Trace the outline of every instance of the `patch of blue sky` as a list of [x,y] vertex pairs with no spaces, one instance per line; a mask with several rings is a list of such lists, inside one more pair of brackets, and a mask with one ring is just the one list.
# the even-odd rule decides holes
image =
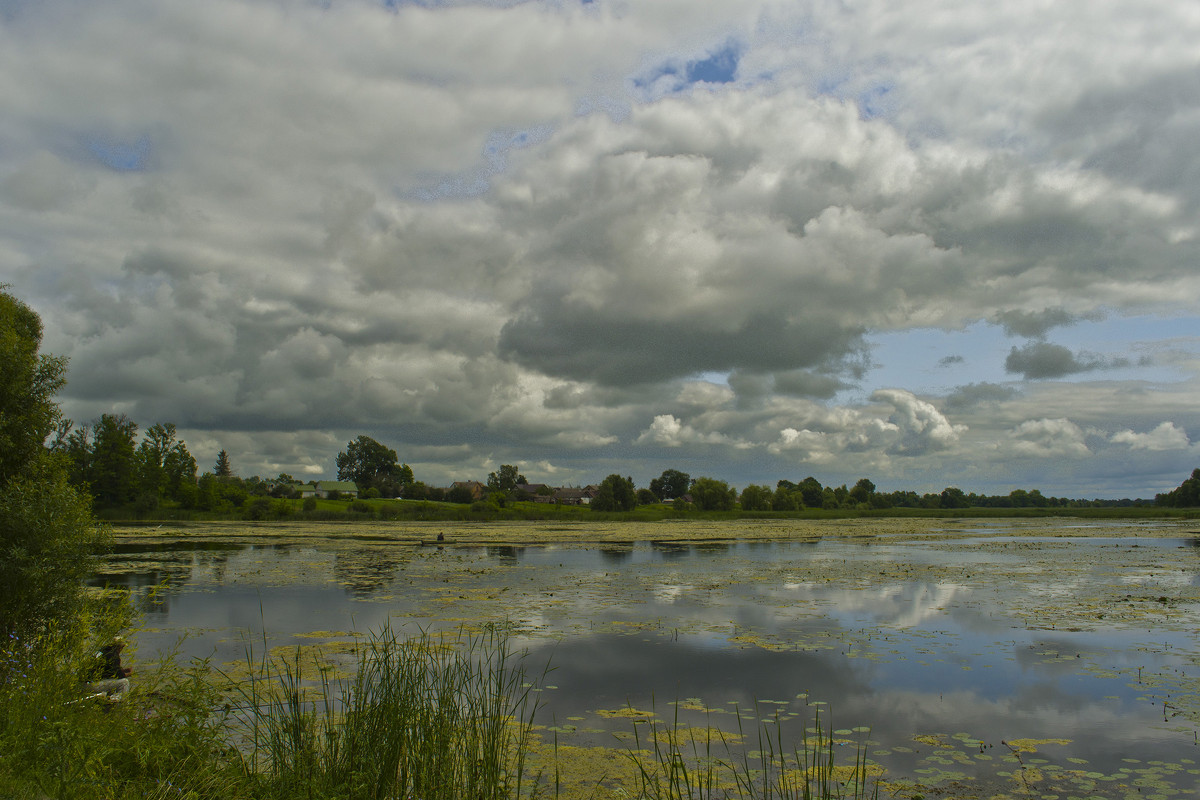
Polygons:
[[89,136],[84,138],[83,145],[90,156],[108,168],[120,172],[134,172],[147,170],[152,148],[151,139],[147,136],[143,135],[132,141],[123,141],[104,136]]
[[[863,400],[878,388],[902,388],[920,395],[944,396],[959,387],[974,383],[1003,384],[1024,381],[1023,375],[1006,371],[1005,362],[1013,348],[1022,348],[1037,340],[1008,335],[1001,326],[980,321],[959,331],[924,328],[867,335],[873,366],[856,388],[838,395],[840,400]],[[1082,321],[1049,330],[1045,341],[1070,349],[1081,362],[1098,359],[1112,366],[1071,373],[1052,380],[1068,381],[1135,380],[1168,383],[1189,378],[1164,358],[1168,351],[1200,354],[1200,317],[1112,316],[1093,321]]]
[[916,328],[903,331],[867,334],[866,342],[871,352],[872,367],[859,383],[857,388],[844,390],[837,398],[842,401],[865,400],[873,391],[883,388],[901,388],[919,395],[942,396],[961,386],[973,383],[1005,383],[1013,381],[1016,377],[1005,372],[1004,363],[1013,343],[996,325],[977,323],[962,330],[948,331],[932,328]]
[[1072,325],[1052,329],[1046,336],[1047,341],[1066,347],[1074,352],[1129,361],[1129,367],[1080,373],[1067,377],[1074,380],[1119,379],[1133,378],[1162,382],[1175,382],[1189,377],[1172,366],[1167,359],[1173,352],[1200,356],[1200,317],[1160,316],[1142,315],[1128,316],[1110,315],[1102,319],[1078,322]]
[[701,82],[716,84],[730,83],[736,81],[738,65],[741,55],[741,46],[736,42],[731,40],[707,58],[688,63],[685,72],[685,79],[689,84]]
[[742,47],[737,41],[730,39],[714,51],[707,54],[704,58],[688,61],[675,57],[670,58],[631,78],[633,87],[649,99],[682,92],[700,83],[716,85],[732,83],[737,80],[737,73],[742,53]]

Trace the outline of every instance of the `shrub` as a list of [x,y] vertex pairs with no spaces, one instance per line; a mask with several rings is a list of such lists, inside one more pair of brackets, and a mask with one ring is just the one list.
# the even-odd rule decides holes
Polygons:
[[262,520],[268,518],[271,514],[273,504],[270,498],[266,496],[255,496],[243,505],[243,517],[249,520]]

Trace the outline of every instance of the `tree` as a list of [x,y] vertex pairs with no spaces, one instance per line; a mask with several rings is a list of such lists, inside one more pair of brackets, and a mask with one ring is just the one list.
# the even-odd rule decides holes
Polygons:
[[471,504],[475,499],[471,491],[468,487],[461,485],[451,487],[445,492],[445,501],[450,503],[465,504]]
[[42,332],[40,316],[0,287],[0,634],[7,643],[12,636],[28,641],[54,621],[75,619],[86,604],[83,580],[93,566],[95,554],[105,539],[104,531],[95,524],[85,492],[70,482],[65,457],[48,450],[44,443],[62,416],[52,397],[64,385],[65,359],[39,354]]
[[674,469],[669,469],[664,471],[660,477],[651,480],[649,488],[658,497],[664,500],[678,498],[688,493],[691,483],[690,475]]
[[188,450],[184,442],[179,440],[165,452],[162,464],[165,482],[163,494],[170,499],[181,502],[187,502],[189,498],[194,497],[197,485],[197,463]]
[[402,494],[404,487],[414,482],[413,472],[408,465],[399,466],[397,452],[366,435],[361,435],[347,445],[346,450],[337,454],[336,461],[339,480],[355,482],[360,492],[372,487],[377,488],[383,497],[395,497]]
[[696,478],[692,485],[690,491],[694,502],[699,509],[707,511],[717,510],[721,511],[732,510],[737,494],[726,482],[706,477]]
[[135,442],[137,434],[137,424],[124,415],[103,414],[93,427],[93,442],[90,481],[93,495],[97,503],[103,506],[120,506],[131,502],[135,497],[137,488],[135,454]]
[[92,450],[91,427],[85,424],[75,428],[73,420],[63,419],[60,423],[51,450],[63,456],[70,481],[76,486],[84,486],[89,483],[92,467]]
[[156,423],[146,431],[136,453],[137,480],[139,492],[173,500],[180,500],[186,484],[195,485],[197,465],[183,442],[177,438],[176,426],[172,423]]
[[227,451],[223,449],[218,454],[214,467],[214,475],[219,478],[229,478],[233,476],[230,460]]
[[965,508],[969,506],[964,492],[956,487],[947,487],[942,492],[940,496],[940,507],[947,509],[956,509]]
[[739,499],[740,504],[743,510],[752,511],[764,511],[772,509],[773,493],[768,486],[751,485],[744,488]]
[[629,511],[637,506],[637,496],[632,477],[623,477],[617,474],[611,474],[603,480],[590,504],[591,509],[595,511]]
[[16,476],[44,455],[44,442],[57,425],[61,415],[52,398],[65,383],[64,377],[66,362],[62,358],[39,354],[42,332],[41,318],[27,306],[9,295],[0,284],[0,485]]
[[1200,506],[1200,468],[1193,470],[1190,477],[1184,480],[1180,486],[1169,492],[1156,495],[1155,502],[1157,506],[1174,507],[1193,507]]
[[804,505],[799,490],[794,485],[787,481],[779,481],[771,500],[771,509],[777,511],[791,511],[802,510]]
[[823,487],[814,477],[810,476],[801,481],[798,487],[803,505],[810,508],[822,508],[825,500]]
[[651,490],[644,488],[636,490],[637,505],[646,505],[658,503],[659,499]]
[[488,474],[487,486],[490,492],[501,492],[507,495],[515,490],[518,485],[528,483],[524,476],[519,474],[518,466],[506,464],[500,467],[498,471]]
[[875,484],[867,478],[861,478],[849,492],[850,496],[858,503],[869,503],[875,492]]

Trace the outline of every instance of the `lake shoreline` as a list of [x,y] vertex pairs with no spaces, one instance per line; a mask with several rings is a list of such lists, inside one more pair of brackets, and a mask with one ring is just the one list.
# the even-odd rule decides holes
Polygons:
[[[125,542],[163,538],[303,543],[311,539],[344,538],[366,543],[420,546],[590,544],[631,544],[639,542],[674,542],[678,543],[793,540],[812,541],[828,538],[870,538],[882,540],[922,540],[990,535],[988,528],[1003,528],[1012,535],[1065,537],[1094,535],[1100,531],[1118,529],[1122,535],[1166,538],[1200,534],[1193,521],[1153,518],[1138,520],[1083,520],[1075,517],[931,519],[890,517],[817,520],[769,520],[747,519],[726,520],[596,521],[531,523],[520,521],[459,522],[315,521],[252,522],[236,520],[165,523],[157,525],[113,524],[114,541]],[[1072,520],[1077,524],[1064,531],[1064,520]]]

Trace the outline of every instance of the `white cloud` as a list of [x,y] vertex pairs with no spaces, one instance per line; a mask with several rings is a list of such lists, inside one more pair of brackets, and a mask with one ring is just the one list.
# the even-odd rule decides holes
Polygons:
[[1064,458],[1083,458],[1089,456],[1091,452],[1086,444],[1084,431],[1068,418],[1031,420],[1023,422],[1010,432],[1011,450],[1017,455],[1051,459]]
[[1132,430],[1125,430],[1114,434],[1111,438],[1112,443],[1125,444],[1135,450],[1160,451],[1185,450],[1189,447],[1190,442],[1186,432],[1169,421],[1165,421],[1148,433],[1136,433]]
[[[446,474],[478,468],[486,459],[552,465],[565,480],[661,469],[653,444],[682,460],[727,456],[729,469],[761,483],[810,461],[833,473],[860,471],[945,485],[943,474],[996,482],[1014,455],[1095,457],[1066,479],[1084,487],[1114,452],[1160,458],[1145,474],[1173,471],[1194,427],[1195,342],[1176,344],[1174,385],[1131,382],[1131,346],[1040,341],[1080,321],[1138,313],[1194,315],[1200,182],[1195,46],[1200,20],[1186,3],[1113,1],[1078,10],[1029,0],[967,8],[936,2],[785,5],[727,0],[630,4],[324,4],[239,0],[123,0],[92,6],[47,0],[8,7],[0,28],[0,276],[44,315],[47,348],[72,359],[64,405],[79,420],[119,407],[145,424],[171,419],[197,435],[232,437],[264,466],[329,464],[341,441],[370,431],[402,450],[443,453]],[[985,321],[1039,341],[1002,347],[990,372],[935,391],[873,379],[868,337],[879,331],[959,328]],[[719,51],[737,62],[734,82],[688,85],[686,67]]]
[[702,432],[691,426],[683,423],[673,415],[666,414],[655,416],[650,426],[637,437],[635,444],[655,444],[667,447],[679,447],[686,444],[731,444],[729,437],[717,432]]
[[882,389],[874,392],[871,399],[891,404],[895,412],[888,418],[900,436],[889,449],[894,452],[906,455],[916,455],[931,450],[945,449],[954,445],[967,430],[967,425],[953,424],[931,403],[919,399],[909,392],[901,389]]

